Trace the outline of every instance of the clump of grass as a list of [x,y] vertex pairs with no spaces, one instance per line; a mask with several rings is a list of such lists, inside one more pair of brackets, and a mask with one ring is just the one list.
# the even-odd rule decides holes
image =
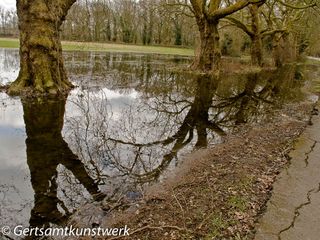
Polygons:
[[247,208],[247,205],[248,203],[246,198],[241,196],[231,196],[228,201],[228,205],[238,211],[244,212]]
[[227,221],[223,219],[222,213],[214,213],[211,219],[211,230],[209,234],[205,237],[205,240],[209,240],[216,239],[220,237],[222,237],[222,233],[228,226],[229,225]]

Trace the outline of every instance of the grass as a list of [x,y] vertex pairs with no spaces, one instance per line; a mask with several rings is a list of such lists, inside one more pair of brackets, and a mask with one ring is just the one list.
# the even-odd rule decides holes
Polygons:
[[320,65],[320,58],[317,58],[307,57],[305,61],[306,64],[309,64]]
[[244,197],[238,196],[231,196],[229,200],[228,201],[228,205],[236,210],[243,212],[245,212],[245,211],[247,207],[247,201]]
[[[104,43],[84,42],[80,42],[62,41],[62,46],[64,51],[88,51],[111,52],[122,52],[145,53],[164,54],[177,55],[186,56],[190,56],[194,55],[194,49],[184,48],[171,47],[153,46],[131,45],[126,44]],[[0,38],[0,48],[19,48],[19,40],[10,38]]]
[[211,221],[211,230],[205,238],[205,240],[210,240],[220,238],[222,234],[221,233],[228,225],[228,224],[219,213],[217,213],[213,215]]
[[0,47],[3,48],[19,48],[19,43],[18,39],[1,38],[0,38]]

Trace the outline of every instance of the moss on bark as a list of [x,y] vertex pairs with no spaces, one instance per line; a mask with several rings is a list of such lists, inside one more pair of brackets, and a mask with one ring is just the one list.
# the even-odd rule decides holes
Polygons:
[[52,1],[37,0],[32,2],[19,0],[17,2],[17,11],[19,19],[20,41],[20,70],[17,80],[11,84],[7,92],[12,95],[18,95],[26,91],[30,91],[42,94],[57,94],[65,92],[71,89],[72,85],[68,80],[63,60],[61,43],[60,38],[60,27],[69,9],[76,0],[67,0],[63,3]]

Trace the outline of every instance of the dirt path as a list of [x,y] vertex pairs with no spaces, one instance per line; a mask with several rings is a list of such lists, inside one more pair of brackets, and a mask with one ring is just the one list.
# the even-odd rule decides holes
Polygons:
[[291,163],[286,170],[279,175],[274,185],[273,193],[267,207],[267,211],[260,221],[255,238],[255,240],[299,240],[303,239],[308,240],[319,240],[320,218],[320,136],[320,116],[318,115],[312,118],[313,125],[308,127],[306,131],[301,136],[295,146],[295,150],[291,152]]

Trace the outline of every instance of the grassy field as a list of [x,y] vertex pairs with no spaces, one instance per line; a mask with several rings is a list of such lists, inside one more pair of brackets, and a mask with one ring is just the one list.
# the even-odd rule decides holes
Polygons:
[[[81,42],[77,42],[63,41],[62,44],[64,51],[93,51],[116,52],[124,52],[145,53],[168,54],[174,55],[191,56],[195,53],[193,49],[181,48],[168,47],[152,46],[128,45],[124,44],[102,43]],[[0,48],[19,48],[19,43],[18,39],[0,38]]]

